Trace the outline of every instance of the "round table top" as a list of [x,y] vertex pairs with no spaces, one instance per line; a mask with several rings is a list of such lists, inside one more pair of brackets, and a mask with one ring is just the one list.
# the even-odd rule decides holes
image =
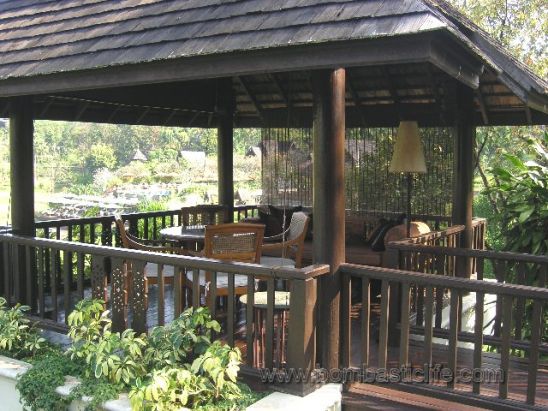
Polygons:
[[160,230],[160,236],[165,239],[169,240],[182,241],[203,241],[205,237],[205,226],[193,226],[191,227],[176,226],[172,227],[168,227]]
[[[290,305],[290,292],[282,291],[275,291],[274,309],[289,309]],[[254,292],[254,307],[267,309],[267,294],[266,290],[261,292]],[[247,304],[247,294],[245,294],[240,297],[240,302],[243,304]]]

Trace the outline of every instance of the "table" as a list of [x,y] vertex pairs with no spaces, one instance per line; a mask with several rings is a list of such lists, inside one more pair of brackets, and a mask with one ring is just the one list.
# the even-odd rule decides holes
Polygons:
[[[273,352],[273,365],[280,368],[285,361],[287,315],[290,308],[290,292],[282,291],[275,291],[274,298],[274,324],[275,352]],[[266,336],[265,324],[266,322],[267,296],[267,291],[254,292],[254,328],[256,333],[254,341],[254,357],[253,361],[254,367],[259,368],[266,366],[265,358]],[[245,305],[247,304],[247,294],[240,296],[240,302]]]
[[160,234],[161,238],[168,240],[176,241],[187,249],[191,249],[198,252],[201,248],[200,245],[203,245],[205,237],[205,226],[201,225],[195,226],[178,226],[168,227],[160,230]]

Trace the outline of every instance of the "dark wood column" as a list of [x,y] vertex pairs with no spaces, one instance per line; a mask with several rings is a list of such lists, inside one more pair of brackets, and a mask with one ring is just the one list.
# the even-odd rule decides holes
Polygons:
[[[471,248],[472,244],[473,231],[472,227],[473,207],[473,186],[474,164],[474,147],[476,135],[476,130],[474,120],[474,95],[472,89],[462,84],[458,83],[455,90],[455,165],[452,219],[454,225],[465,225],[465,231],[462,237],[460,246],[464,248]],[[465,277],[470,277],[471,273],[471,268],[470,264],[464,261],[457,261],[457,275]]]
[[232,208],[234,204],[233,158],[233,123],[234,99],[231,79],[224,79],[218,81],[218,96],[217,113],[219,117],[217,140],[218,181],[218,190],[219,204],[226,205]]
[[11,210],[11,218],[12,230],[17,234],[35,236],[34,207],[34,168],[33,145],[33,123],[32,102],[31,98],[25,97],[19,97],[11,101],[10,106],[10,121],[9,130],[10,134]]
[[332,270],[330,275],[322,277],[320,283],[320,319],[319,353],[322,367],[335,368],[339,365],[340,330],[339,326],[340,298],[340,276],[338,271],[339,265],[345,261],[345,206],[344,173],[345,109],[345,69],[335,70],[324,70],[312,73],[312,83],[314,107],[313,112],[313,204],[314,234],[314,262],[329,264]]

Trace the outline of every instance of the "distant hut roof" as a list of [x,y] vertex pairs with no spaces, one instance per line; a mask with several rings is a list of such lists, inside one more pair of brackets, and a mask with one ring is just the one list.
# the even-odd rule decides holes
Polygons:
[[[5,0],[0,2],[0,29],[2,33],[0,52],[0,112],[9,112],[8,98],[20,95],[34,95],[36,118],[147,124],[216,126],[210,119],[216,112],[216,78],[232,78],[237,97],[237,126],[285,124],[288,116],[280,110],[289,110],[288,87],[279,86],[283,73],[295,73],[327,67],[347,67],[353,90],[347,104],[350,108],[366,107],[370,124],[383,125],[394,123],[394,107],[415,105],[414,116],[421,115],[432,124],[451,124],[451,120],[431,111],[444,105],[444,78],[455,79],[476,90],[476,124],[545,124],[548,117],[548,83],[534,74],[488,35],[443,0],[275,0],[199,1],[195,0],[149,1],[119,0],[106,6],[101,2],[56,2],[49,0]],[[293,89],[299,96],[296,118],[309,118],[312,103],[306,79],[298,79]],[[355,116],[348,115],[347,125],[360,123]],[[200,97],[181,99],[180,95]]]
[[148,161],[147,157],[144,155],[140,149],[137,149],[132,159],[132,161],[140,161],[144,162]]

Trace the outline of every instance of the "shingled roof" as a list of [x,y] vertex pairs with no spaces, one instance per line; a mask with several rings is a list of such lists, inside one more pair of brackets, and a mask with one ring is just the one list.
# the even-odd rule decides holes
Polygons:
[[[73,91],[221,77],[256,75],[262,73],[307,70],[342,65],[346,67],[372,66],[386,64],[427,62],[443,72],[474,88],[479,87],[483,73],[503,84],[525,105],[547,114],[547,84],[514,59],[480,30],[445,3],[433,0],[117,0],[5,0],[0,3],[0,97],[29,94],[48,94],[66,98]],[[97,94],[81,96],[86,105],[97,103]],[[154,76],[131,70],[137,67],[153,68]],[[234,87],[246,89],[245,79]],[[278,58],[292,52],[291,59]],[[248,56],[256,58],[251,65]],[[310,50],[317,54],[303,55]]]

